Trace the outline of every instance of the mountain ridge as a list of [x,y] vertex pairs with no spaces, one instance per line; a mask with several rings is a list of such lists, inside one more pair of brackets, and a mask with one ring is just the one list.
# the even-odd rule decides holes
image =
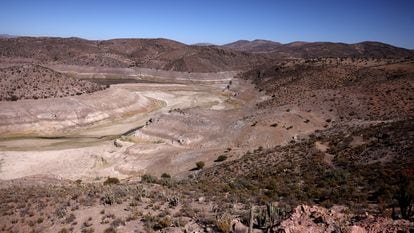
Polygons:
[[294,42],[286,44],[265,40],[248,41],[244,40],[221,46],[211,45],[205,46],[201,45],[189,45],[176,41],[162,38],[150,39],[141,39],[129,38],[105,40],[90,40],[74,37],[67,38],[53,37],[17,37],[13,38],[0,38],[0,56],[9,61],[27,59],[33,62],[43,64],[88,65],[106,67],[137,67],[190,72],[214,72],[236,70],[244,70],[250,67],[279,59],[290,58],[296,59],[301,58],[344,57],[414,57],[414,51],[379,42],[373,42],[369,41],[351,44],[328,42]]
[[[414,52],[414,50],[408,49],[377,41],[363,41],[355,43],[334,42],[324,41],[311,42],[301,41],[293,41],[285,44],[269,40],[256,39],[251,41],[245,40],[240,40],[222,45],[223,47],[239,51],[255,53],[276,53],[283,56],[287,54],[296,57],[313,57],[336,56],[384,56],[391,54],[394,56],[401,56],[401,54],[409,56]],[[366,52],[368,46],[371,49],[376,49],[381,48],[388,51],[374,53]],[[330,53],[320,53],[324,50],[330,50]]]

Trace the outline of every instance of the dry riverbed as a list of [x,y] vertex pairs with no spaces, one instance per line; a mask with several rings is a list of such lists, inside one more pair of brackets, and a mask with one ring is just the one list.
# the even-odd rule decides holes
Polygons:
[[[197,161],[203,161],[210,167],[219,155],[225,154],[230,160],[239,158],[243,153],[261,146],[265,147],[284,143],[322,127],[323,123],[318,116],[309,116],[313,121],[308,124],[303,123],[303,110],[293,108],[289,113],[280,108],[270,112],[257,109],[256,104],[267,97],[255,89],[253,85],[246,81],[213,75],[204,77],[193,82],[189,76],[184,83],[169,82],[159,83],[134,83],[114,84],[108,89],[88,95],[55,99],[17,101],[17,102],[0,102],[0,129],[1,133],[0,146],[0,177],[5,180],[38,175],[68,179],[99,180],[109,176],[115,176],[123,179],[139,177],[144,174],[160,175],[166,173],[180,177],[185,177],[191,173]],[[290,128],[293,124],[301,126],[297,128]]]

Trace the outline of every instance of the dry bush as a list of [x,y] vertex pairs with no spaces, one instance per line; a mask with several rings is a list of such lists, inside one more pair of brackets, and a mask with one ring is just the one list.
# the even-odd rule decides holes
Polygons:
[[224,233],[228,233],[231,232],[232,228],[232,216],[226,213],[222,215],[216,217],[216,226],[220,231]]

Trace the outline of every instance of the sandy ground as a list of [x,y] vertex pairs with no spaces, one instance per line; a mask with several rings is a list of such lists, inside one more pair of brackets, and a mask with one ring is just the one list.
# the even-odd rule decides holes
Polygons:
[[[160,175],[165,172],[182,178],[190,174],[197,161],[203,161],[210,167],[219,155],[225,154],[230,159],[236,159],[249,150],[253,150],[260,146],[267,147],[287,143],[324,126],[323,117],[292,106],[283,106],[278,109],[268,110],[257,110],[256,103],[268,97],[255,90],[252,84],[233,78],[230,87],[228,77],[219,76],[206,78],[206,82],[189,82],[185,84],[151,83],[117,84],[104,91],[72,98],[53,99],[36,101],[18,101],[13,105],[9,102],[0,115],[9,122],[2,121],[2,138],[0,142],[0,178],[5,180],[30,176],[43,175],[75,180],[79,179],[91,181],[103,179],[108,176],[115,176],[121,178],[133,178],[145,174]],[[37,116],[51,114],[57,108],[62,112],[58,121],[51,119],[40,121]],[[64,112],[86,107],[88,111],[71,118]],[[30,134],[22,134],[24,127],[31,129]],[[50,138],[42,137],[46,131],[48,135],[62,137]],[[19,120],[14,116],[26,116]],[[110,99],[108,95],[119,95]],[[85,122],[88,117],[93,120]],[[36,113],[23,115],[27,112]],[[305,124],[304,119],[310,120]]]

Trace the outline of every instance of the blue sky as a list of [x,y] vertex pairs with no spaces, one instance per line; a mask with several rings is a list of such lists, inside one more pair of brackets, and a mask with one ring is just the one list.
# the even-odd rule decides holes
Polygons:
[[403,47],[414,49],[414,0],[350,0],[346,1],[332,0],[293,0],[289,1],[265,0],[238,1],[234,0],[177,1],[169,0],[148,0],[144,1],[136,0],[101,1],[89,0],[66,0],[62,1],[54,0],[0,0],[0,33],[16,35],[75,37],[91,39],[128,38],[132,37],[147,38],[168,38],[190,44],[200,42],[206,42],[221,44],[241,39],[267,39],[286,43],[294,41],[328,41],[352,43],[369,40],[374,41],[380,41]]

